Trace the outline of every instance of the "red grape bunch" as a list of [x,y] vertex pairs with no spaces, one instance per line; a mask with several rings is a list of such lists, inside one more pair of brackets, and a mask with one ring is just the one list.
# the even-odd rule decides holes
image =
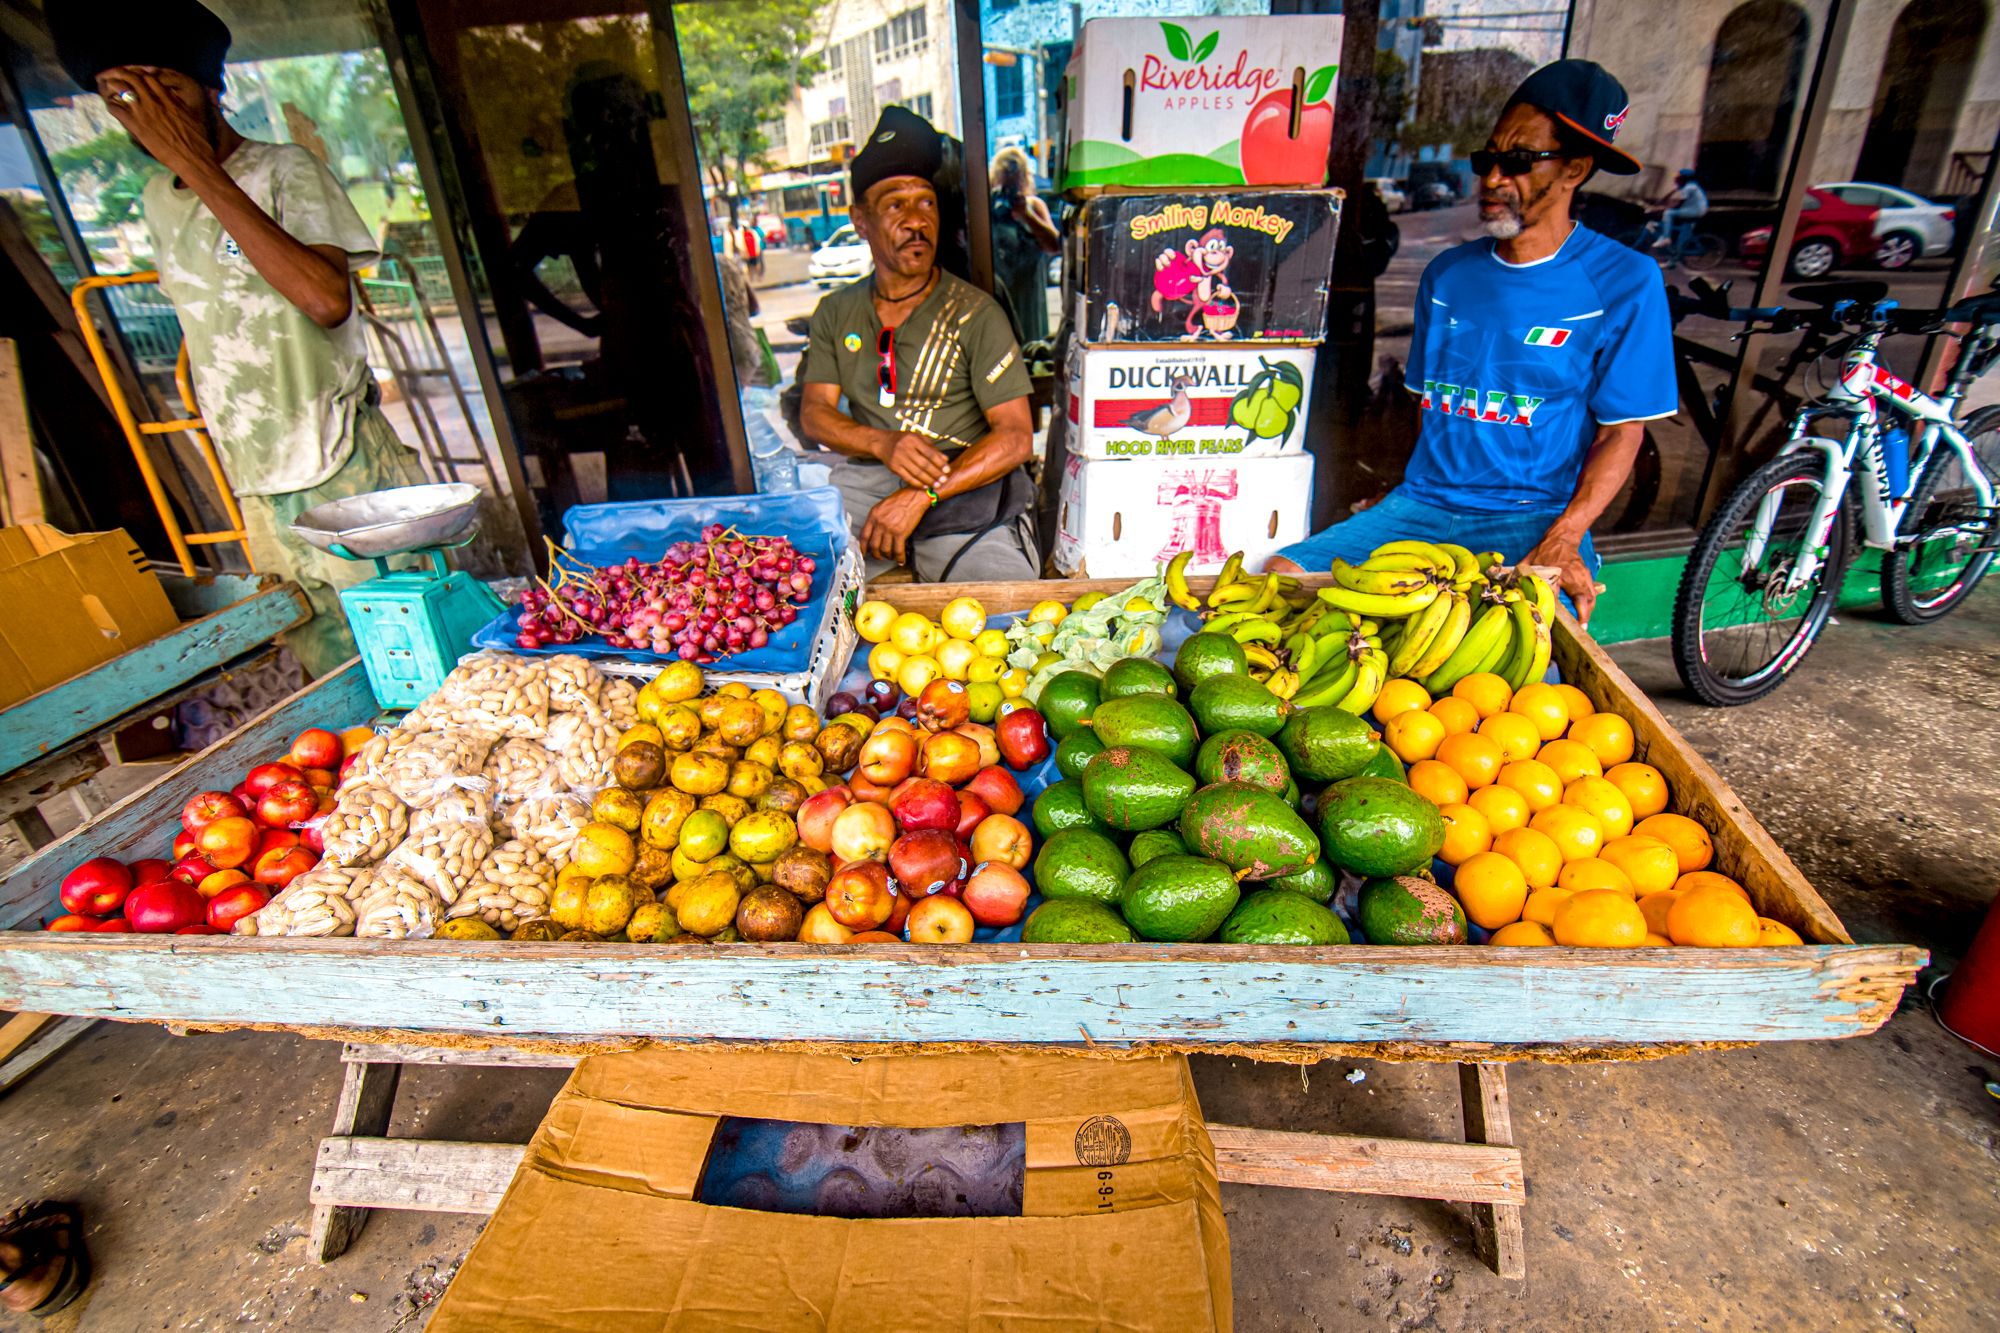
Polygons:
[[800,606],[809,599],[816,562],[781,536],[746,536],[732,526],[710,524],[702,530],[700,542],[676,541],[655,564],[632,559],[606,568],[593,567],[550,542],[551,580],[527,589],[518,606],[516,644],[525,649],[576,643],[588,635],[601,635],[609,648],[651,650],[704,665],[736,652],[764,647],[772,634],[796,620]]

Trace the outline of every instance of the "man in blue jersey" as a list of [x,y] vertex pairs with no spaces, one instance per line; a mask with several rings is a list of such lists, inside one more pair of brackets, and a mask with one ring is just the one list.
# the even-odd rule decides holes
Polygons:
[[1641,444],[1644,421],[1674,414],[1678,402],[1668,313],[1659,268],[1646,256],[1576,224],[1569,213],[1573,195],[1595,171],[1635,175],[1641,164],[1613,144],[1629,108],[1625,91],[1607,71],[1587,60],[1561,60],[1537,70],[1514,92],[1482,150],[1471,155],[1485,237],[1447,250],[1428,265],[1418,286],[1405,386],[1420,399],[1420,432],[1402,483],[1368,507],[1272,557],[1271,570],[1324,572],[1335,557],[1358,561],[1384,541],[1410,537],[1450,541],[1560,570],[1559,585],[1586,624],[1595,600],[1595,558],[1588,529],[1620,490]]

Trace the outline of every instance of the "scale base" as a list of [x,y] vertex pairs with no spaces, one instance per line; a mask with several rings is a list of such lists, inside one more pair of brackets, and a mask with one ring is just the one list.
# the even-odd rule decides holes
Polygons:
[[446,573],[425,570],[384,573],[339,593],[376,699],[385,710],[405,710],[417,706],[440,686],[470,644],[473,634],[503,610],[504,604],[484,583],[462,570]]

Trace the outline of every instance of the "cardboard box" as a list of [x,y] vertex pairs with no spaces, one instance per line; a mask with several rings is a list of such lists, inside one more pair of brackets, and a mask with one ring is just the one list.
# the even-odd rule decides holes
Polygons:
[[1302,452],[1315,353],[1311,349],[1281,346],[1238,347],[1200,346],[1088,348],[1072,342],[1067,365],[1070,454],[1092,459],[1123,458],[1147,459],[1157,465],[1203,458],[1266,457]]
[[[1002,1051],[864,1058],[703,1047],[650,1050],[584,1060],[551,1106],[506,1194],[428,1325],[432,1333],[694,1329],[919,1329],[1022,1328],[1229,1329],[1232,1309],[1227,1243],[1214,1160],[1185,1058],[1089,1059],[1067,1054]],[[1018,1216],[861,1220],[711,1206],[694,1198],[723,1115],[836,1125],[1023,1125],[1026,1158]]]
[[1066,70],[1060,97],[1065,142],[1060,175],[1062,189],[1083,192],[1102,187],[1324,185],[1332,133],[1344,20],[1325,16],[1098,19],[1085,23]]
[[1267,556],[1307,536],[1315,460],[1309,453],[1270,458],[1225,460],[1179,459],[1173,461],[1069,458],[1059,498],[1055,566],[1067,577],[1138,578],[1154,575],[1159,564],[1185,548],[1195,551],[1189,572],[1215,572],[1233,551],[1243,551],[1247,568],[1256,569]]
[[1082,274],[1072,310],[1073,325],[1090,344],[1157,342],[1270,342],[1314,344],[1325,338],[1330,272],[1343,195],[1339,190],[1104,195],[1087,202],[1075,233],[1080,250],[1070,272]]
[[122,528],[102,533],[68,535],[42,523],[0,529],[0,603],[16,612],[0,623],[0,707],[8,707],[178,628],[179,619],[145,557]]

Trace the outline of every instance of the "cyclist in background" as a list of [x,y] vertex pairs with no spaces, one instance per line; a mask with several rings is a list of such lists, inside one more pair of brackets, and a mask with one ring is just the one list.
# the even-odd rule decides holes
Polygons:
[[1684,167],[1676,175],[1676,188],[1657,202],[1656,206],[1662,210],[1659,218],[1648,223],[1642,235],[1640,249],[1651,251],[1664,241],[1669,243],[1668,255],[1660,261],[1666,266],[1679,265],[1694,230],[1693,222],[1709,212],[1709,200],[1693,169]]

